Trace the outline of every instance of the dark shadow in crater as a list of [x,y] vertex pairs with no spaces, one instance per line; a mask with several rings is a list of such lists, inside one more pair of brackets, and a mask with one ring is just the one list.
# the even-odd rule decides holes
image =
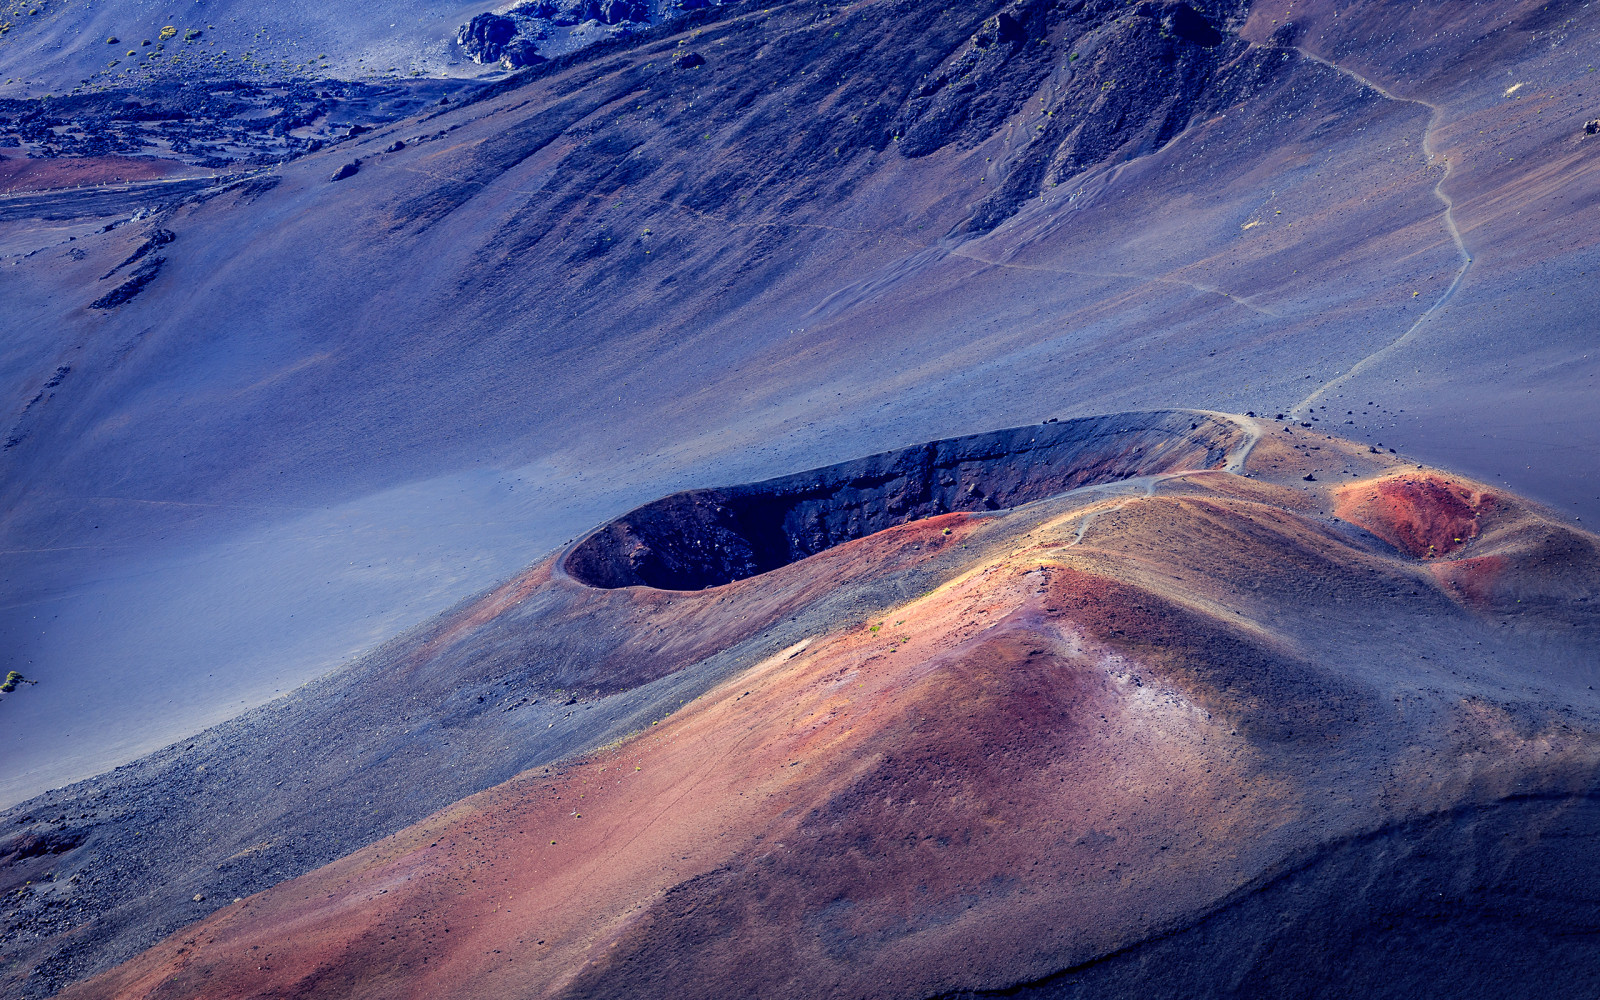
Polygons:
[[1246,436],[1242,426],[1225,417],[1187,410],[1091,417],[942,440],[757,483],[677,493],[638,508],[596,530],[573,548],[563,564],[569,576],[592,587],[611,588],[640,585],[671,590],[698,590],[753,576],[893,526],[948,512],[1005,509],[1086,486],[1163,473],[1222,468]]

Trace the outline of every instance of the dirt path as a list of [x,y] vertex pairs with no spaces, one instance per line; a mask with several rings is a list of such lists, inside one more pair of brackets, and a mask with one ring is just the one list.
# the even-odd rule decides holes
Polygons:
[[[1444,206],[1442,216],[1445,227],[1455,244],[1461,259],[1461,264],[1451,284],[1399,337],[1358,361],[1343,374],[1327,382],[1290,408],[1290,413],[1297,418],[1329,391],[1368,369],[1414,339],[1421,328],[1456,292],[1473,261],[1454,218],[1454,203],[1443,187],[1451,176],[1452,166],[1448,158],[1441,156],[1443,171],[1433,190],[1433,194]],[[1338,72],[1391,101],[1414,104],[1429,109],[1430,116],[1422,136],[1422,149],[1430,165],[1435,156],[1432,144],[1433,136],[1443,115],[1443,107],[1422,99],[1398,96],[1360,73],[1296,46],[1297,50],[1307,59]]]

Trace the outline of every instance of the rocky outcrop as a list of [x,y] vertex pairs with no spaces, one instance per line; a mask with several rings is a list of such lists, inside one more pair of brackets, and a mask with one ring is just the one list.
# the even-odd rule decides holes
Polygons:
[[519,23],[511,17],[487,12],[473,17],[470,22],[459,30],[457,40],[467,54],[474,62],[487,65],[500,61],[508,45],[518,35]]
[[556,25],[571,25],[591,20],[610,25],[626,23],[649,23],[649,6],[641,0],[535,0],[514,8],[514,14],[547,20]]
[[163,228],[157,228],[126,258],[103,276],[101,280],[110,279],[117,271],[134,264],[145,258],[147,254],[172,242],[175,238],[175,234]]
[[131,272],[127,280],[91,303],[90,308],[100,310],[109,310],[124,304],[138,295],[159,273],[166,260],[163,256],[156,255],[143,258],[143,262]]
[[630,25],[650,24],[650,6],[643,0],[531,0],[502,13],[487,12],[476,16],[458,32],[457,40],[469,58],[482,65],[497,63],[508,69],[518,69],[545,61],[538,47],[539,40],[551,38],[552,30],[593,22],[622,29]]

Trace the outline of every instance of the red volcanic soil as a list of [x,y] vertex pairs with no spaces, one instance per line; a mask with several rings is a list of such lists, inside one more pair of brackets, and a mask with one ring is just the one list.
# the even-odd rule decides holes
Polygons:
[[1416,559],[1444,557],[1473,542],[1495,517],[1506,510],[1504,501],[1491,489],[1440,474],[1420,470],[1344,487],[1337,492],[1336,516],[1374,533]]
[[[1400,473],[1346,443],[1318,437],[1316,449],[1267,439],[1241,475],[1208,471],[1051,502],[1053,509],[986,516],[958,512],[847,542],[781,572],[833,564],[859,573],[894,551],[967,553],[962,573],[885,614],[807,639],[735,676],[633,736],[560,768],[525,773],[319,870],[218,911],[122,966],[64,992],[67,998],[830,996],[924,997],[1025,984],[1163,940],[1291,878],[1301,901],[1270,907],[1269,926],[1338,898],[1363,912],[1398,914],[1387,879],[1307,883],[1325,850],[1349,853],[1407,823],[1449,823],[1474,811],[1585,788],[1600,761],[1600,743],[1578,718],[1501,695],[1505,682],[1559,684],[1560,644],[1594,636],[1592,616],[1530,662],[1493,645],[1499,633],[1460,608],[1417,563],[1329,528],[1332,512],[1423,549],[1489,509],[1485,493],[1434,473]],[[704,591],[684,626],[713,631],[764,578]],[[1368,479],[1345,488],[1302,485],[1297,463],[1335,458]],[[1540,516],[1524,510],[1501,558],[1529,575],[1544,557],[1525,541]],[[490,599],[499,607],[530,591],[531,577]],[[1568,553],[1594,577],[1593,545]],[[1399,663],[1388,630],[1409,636]],[[1426,875],[1426,906],[1445,906]]]
[[14,193],[133,181],[151,180],[186,175],[199,175],[206,172],[177,161],[153,158],[113,156],[34,159],[0,154],[0,195]]
[[1559,523],[1516,497],[1472,481],[1430,470],[1415,470],[1359,481],[1335,491],[1334,516],[1373,532],[1409,556],[1427,561],[1430,573],[1447,593],[1476,610],[1500,612],[1537,604],[1547,612],[1559,615],[1575,600],[1584,605],[1597,588],[1596,547],[1593,537]]

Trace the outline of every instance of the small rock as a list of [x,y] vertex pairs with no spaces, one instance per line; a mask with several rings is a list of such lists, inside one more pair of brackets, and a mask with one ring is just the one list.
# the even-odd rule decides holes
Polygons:
[[706,61],[703,56],[696,52],[680,52],[674,56],[672,63],[673,67],[679,69],[691,69],[703,66]]
[[204,901],[205,897],[203,894],[196,893],[191,899],[195,902],[200,902]]
[[1591,135],[1600,134],[1600,119],[1594,119],[1585,123],[1584,130],[1586,134]]
[[340,167],[331,177],[331,181],[339,181],[355,175],[360,169],[360,160],[356,159]]
[[1315,482],[1316,480],[1313,474],[1309,473],[1303,477],[1302,477],[1304,481],[1311,482]]
[[392,153],[400,151],[406,148],[406,142],[399,140],[397,140],[385,149],[385,153]]
[[346,138],[350,138],[372,131],[371,127],[358,123],[350,126],[345,135]]

